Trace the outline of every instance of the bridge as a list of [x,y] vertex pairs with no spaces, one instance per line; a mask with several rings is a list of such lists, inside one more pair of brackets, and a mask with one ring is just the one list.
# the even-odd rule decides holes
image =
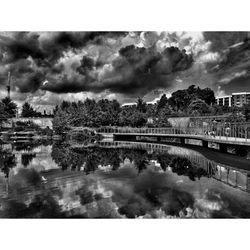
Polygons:
[[165,138],[177,139],[183,144],[188,143],[188,140],[198,140],[202,142],[202,146],[208,148],[211,144],[215,143],[219,145],[219,150],[222,152],[227,152],[228,146],[237,147],[250,147],[250,127],[242,124],[236,124],[225,127],[221,126],[214,129],[213,128],[213,132],[207,130],[207,127],[197,127],[179,128],[175,127],[163,128],[140,128],[118,127],[104,127],[96,129],[97,133],[106,135],[108,134],[112,134],[114,139],[119,141],[123,140],[136,141],[146,138],[150,137],[157,138],[158,143]]

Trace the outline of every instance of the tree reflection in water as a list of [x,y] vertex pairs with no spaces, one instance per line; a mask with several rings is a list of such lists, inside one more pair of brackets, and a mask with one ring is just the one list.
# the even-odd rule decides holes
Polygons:
[[[84,147],[77,147],[65,141],[63,143],[55,142],[52,146],[52,158],[59,165],[63,172],[57,169],[44,170],[40,171],[28,163],[37,155],[25,151],[20,159],[24,166],[28,164],[29,168],[18,168],[11,177],[11,185],[9,195],[1,197],[0,217],[37,218],[61,218],[65,217],[92,218],[109,218],[122,217],[131,218],[144,217],[148,218],[171,217],[250,217],[249,210],[250,198],[246,203],[244,197],[239,202],[235,202],[236,195],[232,196],[232,191],[217,185],[214,179],[204,179],[200,182],[193,182],[203,177],[210,177],[213,173],[213,165],[197,165],[198,161],[183,157],[178,153],[167,151],[139,149],[131,147],[102,147],[94,144]],[[8,178],[10,169],[16,165],[15,158],[11,151],[1,149],[0,167]],[[187,177],[180,177],[178,175]]]
[[34,153],[25,153],[23,154],[22,154],[21,158],[21,162],[24,167],[26,167],[31,163],[32,159],[36,157],[36,154]]
[[138,172],[138,173],[142,173],[149,165],[151,160],[157,160],[160,164],[163,171],[166,171],[167,167],[170,167],[175,174],[187,176],[193,181],[195,181],[197,177],[199,179],[203,176],[209,177],[209,176],[206,170],[195,165],[189,160],[187,158],[170,155],[166,152],[163,153],[159,152],[154,152],[150,153],[145,150],[140,149],[126,148],[106,148],[95,146],[86,147],[78,148],[73,148],[67,143],[54,143],[52,149],[52,156],[54,160],[63,170],[67,169],[76,170],[80,170],[84,165],[84,171],[88,174],[98,169],[98,166],[106,166],[110,165],[112,168],[112,170],[117,170],[125,159],[128,159],[135,164],[134,165]]
[[14,200],[7,200],[3,203],[2,204],[2,208],[0,212],[0,217],[3,218],[61,218],[66,217],[66,213],[62,211],[57,201],[53,196],[54,195],[48,192],[47,193],[36,195],[28,205],[24,203]]
[[13,149],[15,149],[17,151],[27,150],[29,151],[33,150],[37,147],[43,145],[43,146],[47,146],[52,144],[52,142],[51,140],[43,139],[45,140],[42,139],[38,140],[31,140],[23,142],[18,141],[13,143],[12,142]]
[[16,166],[16,162],[15,155],[9,150],[0,149],[0,170],[4,173],[5,177],[6,178],[10,177],[9,176],[10,169],[14,168]]
[[54,143],[52,149],[52,157],[54,160],[63,170],[68,169],[74,170],[75,169],[80,170],[84,165],[84,171],[88,174],[97,170],[98,166],[106,166],[110,165],[113,171],[119,169],[120,165],[126,158],[134,162],[139,174],[146,169],[149,162],[149,156],[146,150],[127,149],[117,148],[118,149],[110,148],[104,148],[95,146],[91,147],[79,148],[71,148],[69,144],[65,143],[62,144],[58,143]]
[[203,176],[208,177],[208,175],[207,171],[202,168],[198,167],[195,167],[191,162],[191,161],[186,158],[180,157],[175,157],[177,158],[173,158],[169,165],[174,173],[176,173],[179,175],[184,175],[189,177],[191,179],[189,180],[195,181],[197,177],[199,179]]

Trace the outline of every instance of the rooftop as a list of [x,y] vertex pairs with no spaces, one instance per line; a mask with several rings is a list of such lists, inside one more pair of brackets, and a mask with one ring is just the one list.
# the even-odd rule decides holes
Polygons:
[[236,92],[238,93],[233,93],[230,95],[216,96],[216,99],[222,98],[226,98],[231,97],[234,95],[243,95],[250,94],[250,92]]
[[232,93],[232,95],[241,95],[250,94],[250,92],[240,92],[236,93]]
[[229,98],[233,96],[230,95],[226,95],[224,96],[217,96],[216,99],[225,98]]

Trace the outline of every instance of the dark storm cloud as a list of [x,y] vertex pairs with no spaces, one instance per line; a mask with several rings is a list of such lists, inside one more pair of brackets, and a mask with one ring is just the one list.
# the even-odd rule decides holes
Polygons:
[[84,91],[89,91],[90,89],[89,85],[91,80],[95,80],[93,79],[89,80],[91,79],[88,77],[83,77],[79,78],[79,77],[68,78],[67,76],[63,76],[65,77],[58,79],[60,80],[51,80],[52,82],[52,84],[46,84],[46,86],[42,86],[41,89],[43,90],[47,90],[56,93],[76,93]]
[[245,75],[240,77],[236,77],[229,81],[226,85],[222,85],[221,89],[225,90],[226,93],[239,92],[241,92],[250,91],[250,72],[249,72]]
[[222,71],[238,69],[244,69],[248,65],[250,57],[250,37],[248,32],[204,32],[203,34],[205,39],[210,42],[211,42],[210,51],[217,52],[220,54],[220,59],[217,63],[216,67],[212,64],[207,63],[206,68],[212,72]]
[[15,32],[12,37],[7,36],[0,36],[1,46],[3,53],[7,53],[8,54],[3,57],[3,60],[10,63],[16,61],[20,59],[26,58],[30,56],[33,58],[42,58],[43,60],[43,53],[41,49],[39,47],[39,40],[38,42],[39,35],[35,33],[23,32]]
[[249,67],[250,67],[250,32],[204,32],[203,35],[207,41],[211,42],[210,51],[215,52],[219,54],[219,60],[211,63],[206,63],[205,65],[207,72],[211,74],[214,78],[216,82],[213,84],[216,86],[220,86],[220,90],[224,91],[227,94],[231,94],[232,92],[243,91],[250,91],[250,86],[246,83],[250,77]]
[[171,85],[171,74],[176,72],[185,70],[191,67],[193,60],[192,55],[187,55],[185,51],[181,51],[175,47],[166,48],[162,53],[158,52],[155,47],[145,48],[139,48],[132,45],[121,49],[119,52],[119,57],[113,61],[113,71],[104,78],[103,81],[105,87],[113,92],[134,95],[143,95],[150,91],[159,87],[166,87]]
[[212,51],[216,51],[221,52],[225,49],[229,48],[228,47],[238,43],[242,42],[249,37],[249,32],[203,32],[204,39],[211,42],[212,43],[210,48]]
[[[47,75],[63,73],[64,68],[63,64],[57,64],[58,60],[63,57],[66,52],[70,51],[77,54],[79,50],[83,49],[88,44],[101,44],[105,41],[106,37],[110,37],[114,39],[127,34],[126,32],[39,32],[14,32],[6,34],[0,35],[0,64],[2,75],[0,81],[0,85],[6,84],[7,78],[7,72],[10,71],[13,79],[13,85],[15,84],[20,92],[34,92],[41,86]],[[100,62],[96,62],[96,66],[100,66]],[[74,86],[72,92],[75,92]]]
[[[221,84],[223,89],[229,84],[241,85],[249,75],[250,55],[249,34],[245,32],[204,32],[199,38],[186,33],[174,32],[77,32],[14,32],[0,34],[0,85],[5,85],[7,81],[7,74],[10,70],[12,77],[12,90],[16,90],[22,93],[33,93],[40,89],[58,93],[75,93],[83,91],[97,93],[107,91],[126,95],[127,97],[142,96],[160,88],[165,89],[173,89],[178,84],[174,79],[178,79],[183,83],[182,87],[197,81],[203,86],[215,88]],[[235,84],[237,78],[239,84]],[[183,48],[187,49],[187,53]]]
[[77,68],[77,71],[81,74],[85,75],[88,72],[94,68],[95,64],[94,60],[90,57],[86,56],[83,56],[83,57],[80,63],[82,64]]
[[38,71],[34,72],[33,72],[26,77],[25,81],[23,81],[17,82],[16,86],[18,87],[20,92],[22,93],[26,93],[29,92],[33,93],[37,90],[38,90],[41,84],[44,80],[44,76],[42,72]]
[[238,68],[243,67],[245,67],[249,65],[250,53],[250,40],[246,39],[246,40],[237,46],[229,48],[226,52],[223,57],[223,59],[220,64],[220,69],[226,69],[234,66],[238,66]]
[[90,91],[95,93],[99,93],[106,90],[116,93],[131,95],[143,95],[152,90],[159,87],[166,87],[171,85],[170,74],[188,69],[192,65],[193,61],[192,56],[186,54],[185,50],[182,51],[175,47],[171,47],[167,48],[161,53],[157,51],[156,47],[145,48],[132,45],[120,49],[119,54],[112,62],[112,69],[108,71],[104,71],[100,78],[95,68],[102,68],[102,63],[99,62],[88,56],[83,56],[80,66],[77,67],[73,77],[65,76],[59,80],[55,79],[51,79],[49,84],[42,87],[42,89],[58,93],[62,93],[86,91]]
[[15,61],[19,59],[31,57],[36,60],[40,63],[53,63],[62,56],[62,54],[65,50],[70,49],[76,50],[85,46],[89,42],[97,43],[101,43],[103,37],[107,35],[114,37],[125,34],[121,32],[114,33],[110,32],[48,32],[43,34],[34,32],[14,32],[11,37],[0,36],[1,46],[4,52],[7,52],[8,54],[6,61],[11,62]]
[[224,84],[221,89],[228,93],[243,91],[250,91],[249,81],[250,77],[250,70],[249,72],[250,64],[250,40],[245,39],[245,41],[234,47],[229,48],[224,54],[221,61],[218,66],[214,71],[220,77],[219,83]]

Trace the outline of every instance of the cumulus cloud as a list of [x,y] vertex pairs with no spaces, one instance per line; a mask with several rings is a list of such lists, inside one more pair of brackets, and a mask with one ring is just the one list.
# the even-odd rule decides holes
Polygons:
[[[192,65],[193,61],[191,54],[186,54],[185,50],[181,50],[176,47],[168,47],[160,52],[152,41],[152,37],[142,40],[149,43],[152,47],[138,47],[133,44],[123,47],[124,39],[128,45],[128,36],[120,40],[119,45],[114,45],[117,50],[111,53],[109,49],[101,50],[99,43],[94,51],[93,45],[89,45],[76,52],[73,50],[61,53],[61,56],[51,68],[47,67],[43,68],[43,74],[39,71],[35,73],[35,84],[32,89],[36,90],[41,87],[41,89],[57,93],[67,93],[89,92],[99,93],[103,91],[109,91],[120,94],[133,95],[136,90],[136,95],[144,95],[154,89],[161,87],[167,87],[171,85],[171,78],[167,77],[173,73],[186,70]],[[110,45],[110,38],[102,41],[105,48]],[[134,35],[130,35],[130,39],[138,40],[138,36]],[[27,91],[24,83],[21,91]],[[40,86],[46,80],[47,83]],[[30,78],[26,79],[27,84]],[[40,85],[36,83],[40,81]]]
[[82,97],[87,96],[118,97],[120,101],[128,100],[132,101],[135,97],[144,96],[148,99],[156,98],[154,92],[160,90],[164,92],[170,92],[181,88],[185,88],[191,84],[196,84],[202,87],[210,87],[216,91],[220,85],[222,91],[229,92],[233,89],[249,88],[246,83],[250,77],[249,70],[250,45],[248,40],[249,34],[245,32],[107,32],[1,32],[0,37],[0,89],[2,93],[7,80],[8,70],[12,76],[12,97],[16,97],[18,102],[22,102],[25,98],[33,96],[34,100],[38,100],[37,96],[48,96],[47,92],[55,93],[55,95],[70,96],[72,92],[76,94],[83,93]]
[[[14,77],[19,79],[22,78],[24,82],[30,73],[36,74],[37,71],[41,72],[44,79],[46,75],[59,69],[63,70],[63,67],[58,67],[58,61],[64,57],[66,52],[72,52],[72,54],[80,54],[84,46],[91,42],[94,44],[98,44],[102,42],[103,37],[108,36],[115,38],[125,33],[117,32],[118,33],[106,32],[108,33],[100,32],[29,32],[12,32],[0,35],[1,65],[0,64],[3,74],[7,75],[7,71],[11,71]],[[21,91],[23,91],[22,86],[19,86]],[[24,87],[24,92],[26,91],[26,87]],[[40,75],[40,80],[43,80]]]

